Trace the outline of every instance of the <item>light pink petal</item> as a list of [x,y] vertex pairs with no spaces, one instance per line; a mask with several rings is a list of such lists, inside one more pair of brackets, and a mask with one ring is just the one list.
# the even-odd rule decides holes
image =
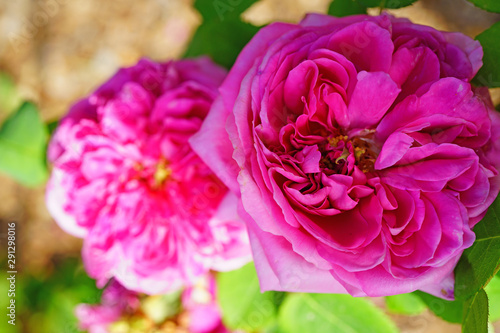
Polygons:
[[453,270],[459,257],[452,259],[442,266],[430,269],[429,271],[415,278],[396,279],[385,270],[381,265],[371,270],[351,273],[344,270],[341,266],[337,266],[330,273],[341,282],[350,294],[354,296],[366,296],[375,297],[393,295],[412,292],[419,289],[424,289],[441,298],[452,300],[454,297],[451,290],[444,288],[449,287],[449,277]]
[[215,247],[220,249],[220,252],[212,255],[206,259],[210,262],[209,266],[214,270],[219,271],[228,271],[237,269],[248,263],[252,259],[246,225],[240,218],[237,212],[238,200],[235,194],[228,192],[220,204],[216,213],[208,223],[211,228],[215,241],[220,245]]
[[68,202],[68,186],[64,184],[67,180],[63,171],[57,168],[54,168],[50,179],[46,186],[46,205],[50,213],[62,229],[66,232],[77,237],[84,238],[88,233],[88,229],[79,225],[76,220],[74,215],[67,211],[65,208]]
[[[239,193],[239,187],[236,180],[240,168],[232,158],[233,147],[229,139],[225,124],[226,124],[227,110],[225,109],[221,98],[217,98],[212,107],[200,130],[196,134],[192,136],[189,142],[192,148],[203,161],[211,167],[221,181],[231,190],[236,193]],[[207,142],[210,146],[210,149],[207,149]]]
[[[244,216],[245,220],[249,228],[249,233],[252,250],[262,292],[269,290],[273,290],[293,292],[346,293],[345,289],[325,270],[320,270],[293,251],[291,244],[282,237],[273,235],[264,231],[256,225],[249,216]],[[272,248],[274,251],[267,251],[268,248]]]

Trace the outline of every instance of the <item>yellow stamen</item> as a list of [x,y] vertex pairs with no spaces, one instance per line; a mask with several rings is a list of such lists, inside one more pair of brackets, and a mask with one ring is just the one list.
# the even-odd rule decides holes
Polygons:
[[155,187],[159,187],[164,184],[164,183],[171,174],[172,170],[167,166],[167,162],[165,160],[161,160],[159,164],[158,164],[154,175]]
[[366,153],[366,149],[364,149],[360,147],[354,147],[354,152],[356,160],[359,160],[362,155]]
[[328,140],[329,144],[333,147],[337,147],[337,146],[340,141],[344,141],[348,140],[348,136],[344,135],[338,135],[340,136],[328,138]]

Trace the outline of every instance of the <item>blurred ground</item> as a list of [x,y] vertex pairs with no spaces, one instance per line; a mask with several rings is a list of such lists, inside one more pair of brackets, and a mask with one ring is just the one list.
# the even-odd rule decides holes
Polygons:
[[[41,108],[43,118],[48,121],[59,118],[75,100],[87,94],[116,71],[119,67],[131,65],[144,56],[159,60],[180,57],[200,19],[189,0],[145,0],[141,1],[123,0],[106,1],[90,0],[23,0],[9,1],[3,0],[0,5],[0,71],[9,74],[13,79],[22,98],[35,101]],[[50,275],[55,257],[62,256],[78,256],[81,245],[80,241],[63,233],[50,218],[44,206],[43,188],[28,189],[18,185],[4,175],[0,175],[0,220],[2,231],[6,230],[5,223],[12,221],[18,222],[20,271],[32,274]],[[406,16],[418,23],[427,24],[442,30],[459,30],[473,37],[499,19],[497,15],[490,14],[475,8],[464,0],[421,0],[411,7],[393,11],[396,16]],[[261,0],[244,13],[244,19],[259,25],[278,20],[296,22],[307,12],[326,12],[330,0]],[[448,324],[428,313],[416,317],[392,316],[403,332],[460,332],[460,326]],[[5,118],[7,110],[0,110],[0,119]],[[496,103],[500,102],[499,93],[495,92]]]

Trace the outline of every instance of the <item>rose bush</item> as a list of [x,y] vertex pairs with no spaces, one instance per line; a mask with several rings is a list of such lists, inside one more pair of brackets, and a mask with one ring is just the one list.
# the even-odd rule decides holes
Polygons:
[[46,201],[50,212],[62,228],[73,235],[84,238],[83,259],[88,273],[102,286],[113,276],[127,289],[148,293],[161,293],[171,291],[190,283],[210,269],[229,270],[241,266],[251,258],[245,224],[238,218],[235,206],[236,199],[191,149],[187,141],[200,127],[216,95],[217,89],[226,72],[206,58],[160,63],[142,60],[135,66],[121,70],[89,97],[78,102],[61,122],[49,145],[48,156],[54,167],[47,189]]
[[315,14],[307,16],[300,24],[274,23],[262,29],[243,50],[220,89],[220,93],[200,131],[191,140],[194,149],[240,199],[239,211],[247,223],[255,262],[262,290],[349,293],[355,296],[381,296],[409,292],[419,289],[444,298],[453,299],[453,270],[461,254],[474,240],[473,226],[480,221],[499,191],[499,145],[500,119],[492,108],[487,89],[474,89],[469,82],[482,65],[482,49],[479,43],[459,33],[442,32],[387,15],[337,18]]

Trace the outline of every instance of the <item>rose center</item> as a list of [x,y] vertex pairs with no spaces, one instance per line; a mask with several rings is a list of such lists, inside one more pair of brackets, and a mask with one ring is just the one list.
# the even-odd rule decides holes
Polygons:
[[151,189],[156,190],[163,186],[172,174],[172,170],[165,159],[161,158],[157,164],[146,166],[140,163],[134,164],[133,170],[133,174],[131,179],[140,181],[148,184]]
[[375,150],[372,141],[366,137],[356,137],[350,138],[345,135],[329,136],[320,148],[322,155],[320,162],[321,168],[328,170],[330,174],[336,173],[345,175],[350,174],[355,164],[362,172],[366,173],[374,171],[374,164],[378,154]]
[[166,161],[167,160],[161,159],[159,163],[157,164],[156,169],[154,175],[154,183],[153,188],[158,188],[162,186],[168,178],[171,175],[172,171],[168,166],[168,165]]

